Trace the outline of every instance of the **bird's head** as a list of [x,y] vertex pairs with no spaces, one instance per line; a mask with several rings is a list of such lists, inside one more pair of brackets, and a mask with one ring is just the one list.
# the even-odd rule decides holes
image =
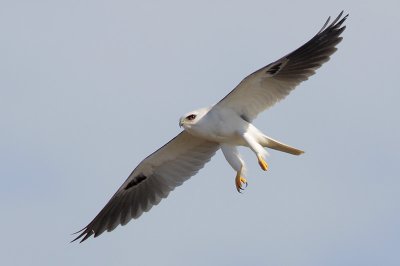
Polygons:
[[179,126],[184,128],[185,129],[189,129],[194,125],[198,123],[209,110],[209,108],[200,108],[202,109],[195,110],[188,113],[187,113],[180,118],[179,122]]

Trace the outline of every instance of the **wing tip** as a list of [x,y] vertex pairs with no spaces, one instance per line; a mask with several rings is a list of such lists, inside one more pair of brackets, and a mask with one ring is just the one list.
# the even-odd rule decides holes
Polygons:
[[342,10],[336,18],[329,24],[331,17],[329,16],[323,26],[317,34],[318,35],[327,30],[333,29],[340,30],[342,31],[339,34],[347,27],[345,26],[341,27],[341,26],[346,20],[349,16],[349,13],[347,13],[343,18],[344,10]]
[[72,234],[73,235],[79,234],[78,236],[71,241],[69,242],[72,243],[80,239],[79,243],[81,243],[89,238],[90,236],[94,234],[94,237],[96,237],[96,235],[94,231],[92,230],[88,230],[88,227],[86,227]]

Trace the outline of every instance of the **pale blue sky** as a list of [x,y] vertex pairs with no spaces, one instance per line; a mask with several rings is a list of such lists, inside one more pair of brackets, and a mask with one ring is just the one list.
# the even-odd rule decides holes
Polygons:
[[[400,5],[398,1],[299,1],[295,4],[288,1],[205,1],[195,4],[184,1],[0,1],[0,183],[1,228],[0,255],[2,265],[300,265],[306,266],[379,265],[400,265],[400,172],[399,66],[400,37],[398,33]],[[187,111],[215,103],[226,94],[246,75],[300,46],[318,31],[328,16],[335,16],[343,9],[350,14],[339,50],[311,79],[300,86],[285,100],[260,116],[254,123],[268,135],[305,150],[305,155],[298,157],[272,151],[269,160],[270,172],[260,171],[252,152],[241,150],[248,165],[248,187],[243,195],[237,193],[234,186],[235,174],[219,152],[204,169],[149,212],[125,226],[80,244],[70,243],[71,233],[82,228],[93,218],[140,161],[179,132],[178,118]]]

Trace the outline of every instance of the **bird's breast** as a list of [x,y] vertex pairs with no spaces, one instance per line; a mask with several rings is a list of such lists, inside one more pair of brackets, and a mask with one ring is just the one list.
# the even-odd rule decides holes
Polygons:
[[241,137],[241,133],[245,131],[246,122],[242,119],[235,113],[228,110],[224,110],[219,109],[215,110],[212,110],[193,126],[190,128],[189,133],[208,140],[220,143],[226,143],[234,145],[242,145],[243,141]]

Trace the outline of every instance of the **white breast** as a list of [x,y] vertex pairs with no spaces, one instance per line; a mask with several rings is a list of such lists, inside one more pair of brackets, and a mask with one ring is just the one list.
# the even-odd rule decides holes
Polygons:
[[243,120],[237,113],[230,109],[224,108],[214,108],[203,117],[194,125],[190,128],[189,133],[204,138],[208,140],[217,142],[222,143],[226,143],[234,145],[243,145],[243,141],[241,136],[245,131],[246,133],[249,123]]

